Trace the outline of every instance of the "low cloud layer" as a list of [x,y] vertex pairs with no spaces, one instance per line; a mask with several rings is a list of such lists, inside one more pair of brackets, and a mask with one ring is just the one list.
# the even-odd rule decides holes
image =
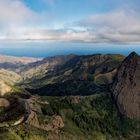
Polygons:
[[[0,29],[1,31],[0,35],[0,39],[18,39],[23,40],[21,39],[27,40],[25,39],[38,40],[51,40],[72,41],[100,43],[116,43],[125,44],[123,43],[130,44],[140,44],[140,21],[139,10],[137,6],[134,7],[136,8],[125,7],[117,9],[114,10],[109,12],[97,14],[92,15],[86,18],[79,21],[75,21],[75,23],[69,23],[64,26],[64,29],[63,27],[55,29],[48,29],[47,26],[41,28],[41,25],[45,25],[47,21],[45,16],[42,15],[32,10],[24,4],[22,0],[0,0]],[[54,5],[55,0],[43,0],[41,1],[46,1],[50,3],[52,5]]]

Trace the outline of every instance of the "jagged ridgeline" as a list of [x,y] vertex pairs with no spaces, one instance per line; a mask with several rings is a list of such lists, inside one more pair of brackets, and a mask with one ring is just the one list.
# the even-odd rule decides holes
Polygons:
[[127,57],[117,54],[108,54],[104,55],[100,54],[81,56],[73,55],[73,54],[65,56],[58,56],[41,59],[27,58],[22,61],[22,58],[14,58],[13,61],[7,59],[10,58],[5,56],[7,64],[0,58],[0,92],[1,96],[0,101],[0,139],[5,140],[140,140],[140,129],[139,116],[140,110],[139,105],[140,101],[139,90],[140,57],[134,52]]

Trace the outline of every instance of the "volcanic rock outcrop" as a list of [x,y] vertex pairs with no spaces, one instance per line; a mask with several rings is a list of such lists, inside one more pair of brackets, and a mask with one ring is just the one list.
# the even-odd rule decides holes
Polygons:
[[121,113],[126,115],[130,118],[140,119],[140,56],[134,52],[132,52],[122,63],[118,69],[118,71],[115,79],[114,80],[112,88],[114,99],[116,100],[117,104],[118,107]]

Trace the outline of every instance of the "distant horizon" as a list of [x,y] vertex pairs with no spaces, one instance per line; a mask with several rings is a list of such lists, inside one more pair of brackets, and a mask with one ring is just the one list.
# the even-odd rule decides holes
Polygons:
[[118,55],[127,56],[133,52],[135,52],[139,55],[140,54],[135,51],[132,51],[126,55],[118,53],[96,53],[82,54],[71,53],[65,54],[60,54],[52,55],[46,56],[48,55],[44,56],[40,57],[42,56],[34,56],[30,55],[32,56],[28,55],[27,56],[25,55],[15,55],[13,54],[14,55],[10,54],[1,54],[0,52],[0,56],[14,57],[23,58],[36,58],[40,59],[52,57],[59,56],[65,56],[70,55],[81,56],[94,55],[98,54],[109,55]]
[[26,41],[24,42],[0,42],[0,55],[16,56],[21,57],[41,57],[41,58],[59,55],[66,55],[70,54],[81,55],[100,54],[120,54],[126,56],[130,53],[134,51],[140,55],[140,45],[120,44],[116,45],[112,44],[104,44],[88,43],[70,42],[52,41]]

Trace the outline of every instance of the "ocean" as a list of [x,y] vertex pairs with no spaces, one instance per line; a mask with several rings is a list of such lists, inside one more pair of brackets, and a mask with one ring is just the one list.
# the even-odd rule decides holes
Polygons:
[[124,45],[116,44],[100,44],[88,43],[70,42],[52,41],[0,41],[0,54],[3,55],[19,56],[34,57],[46,57],[58,55],[64,55],[71,54],[84,55],[101,53],[102,54],[118,54],[127,55],[131,52],[134,51],[139,54],[140,54],[140,45],[130,45],[122,44]]

